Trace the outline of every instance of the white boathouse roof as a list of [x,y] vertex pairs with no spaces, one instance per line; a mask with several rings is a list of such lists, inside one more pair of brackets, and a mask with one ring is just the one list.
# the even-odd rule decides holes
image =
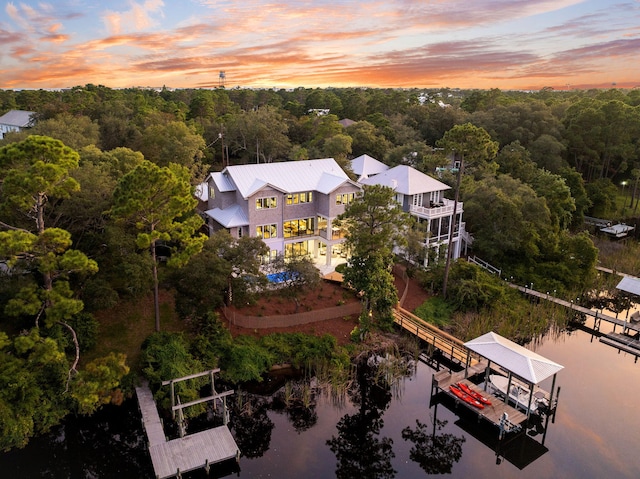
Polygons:
[[521,346],[516,343],[493,332],[489,332],[464,344],[467,348],[479,354],[485,358],[499,365],[515,374],[521,378],[533,384],[537,384],[547,378],[552,376],[565,367]]
[[617,284],[616,288],[620,290],[640,296],[640,279],[630,276],[626,276]]

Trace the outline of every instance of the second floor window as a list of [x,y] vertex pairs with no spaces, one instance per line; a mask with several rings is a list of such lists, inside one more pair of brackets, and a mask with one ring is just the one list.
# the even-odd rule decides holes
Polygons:
[[260,237],[264,239],[268,239],[277,237],[277,224],[271,224],[269,225],[260,225],[256,227],[256,236]]
[[263,197],[265,198],[260,198],[256,199],[256,209],[261,209],[276,208],[277,206],[277,198],[275,197]]
[[286,202],[287,205],[293,205],[307,203],[311,203],[313,200],[313,192],[309,191],[309,192],[296,193],[287,195]]
[[337,194],[336,197],[336,205],[347,205],[354,201],[355,195],[355,193],[346,193],[344,194]]

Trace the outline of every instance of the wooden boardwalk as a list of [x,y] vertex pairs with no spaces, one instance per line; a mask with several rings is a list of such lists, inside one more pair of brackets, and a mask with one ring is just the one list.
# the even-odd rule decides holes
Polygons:
[[406,330],[440,351],[448,358],[463,365],[468,363],[472,366],[478,363],[480,358],[466,348],[461,340],[443,331],[406,310],[399,307],[394,309],[394,322]]
[[226,425],[204,431],[173,440],[167,441],[153,396],[147,385],[136,387],[136,392],[144,426],[148,439],[149,451],[154,469],[154,476],[159,479],[178,477],[183,473],[197,469],[204,468],[208,473],[210,465],[230,459],[239,459],[240,452],[236,443]]
[[143,425],[147,434],[148,442],[150,448],[158,444],[166,443],[166,439],[163,428],[153,396],[148,386],[144,385],[144,386],[135,388],[142,417]]

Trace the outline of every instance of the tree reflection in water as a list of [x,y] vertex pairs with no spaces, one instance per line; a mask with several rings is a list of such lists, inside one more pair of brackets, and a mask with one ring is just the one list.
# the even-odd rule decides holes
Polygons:
[[267,413],[269,406],[268,402],[261,398],[252,395],[248,395],[238,392],[239,400],[234,405],[233,411],[229,425],[233,429],[235,439],[238,446],[244,457],[251,458],[261,457],[269,448],[271,439],[271,435],[274,425]]
[[436,428],[438,432],[445,427],[448,422],[434,419],[435,423],[433,433],[427,430],[428,426],[416,420],[416,428],[412,429],[408,427],[402,430],[402,438],[414,443],[410,451],[410,458],[414,461],[428,474],[450,474],[454,463],[459,461],[462,455],[462,444],[467,440],[463,437],[457,437],[451,433],[436,434]]
[[384,424],[382,418],[382,412],[388,408],[391,398],[388,385],[383,386],[374,384],[372,376],[376,369],[361,364],[357,371],[357,378],[349,392],[353,403],[360,405],[358,412],[352,415],[347,414],[337,423],[338,435],[327,441],[331,451],[336,455],[337,461],[336,475],[337,479],[360,477],[375,479],[394,478],[396,471],[392,468],[391,460],[395,455],[392,448],[393,440],[385,437],[381,438],[377,437]]

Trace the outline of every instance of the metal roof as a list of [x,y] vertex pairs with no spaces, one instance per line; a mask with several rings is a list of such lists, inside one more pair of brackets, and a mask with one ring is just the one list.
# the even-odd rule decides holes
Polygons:
[[616,288],[626,292],[631,293],[636,295],[640,295],[640,279],[628,276],[626,276],[617,284]]
[[228,175],[224,174],[224,172],[214,172],[209,175],[211,176],[217,187],[220,192],[224,192],[235,191],[236,188],[230,180]]
[[0,117],[0,124],[23,128],[32,125],[32,116],[36,113],[32,111],[15,110],[11,110]]
[[383,172],[389,170],[389,166],[365,154],[351,160],[351,167],[354,173],[361,179],[363,179]]
[[549,377],[554,375],[564,367],[501,336],[493,332],[489,332],[479,337],[465,343],[466,347],[493,362],[512,372],[521,378],[533,384],[537,384]]
[[317,191],[324,194],[328,194],[344,183],[351,183],[355,185],[332,157],[323,159],[242,165],[234,165],[226,167],[221,173],[212,173],[212,177],[221,191],[231,191],[237,189],[245,199],[268,185],[283,192]]
[[446,190],[450,189],[449,186],[407,165],[400,165],[360,181],[363,184],[372,185],[376,184],[390,187],[399,193],[410,195]]
[[249,221],[247,216],[240,205],[234,205],[225,209],[215,208],[204,212],[225,228],[227,228],[249,225]]

